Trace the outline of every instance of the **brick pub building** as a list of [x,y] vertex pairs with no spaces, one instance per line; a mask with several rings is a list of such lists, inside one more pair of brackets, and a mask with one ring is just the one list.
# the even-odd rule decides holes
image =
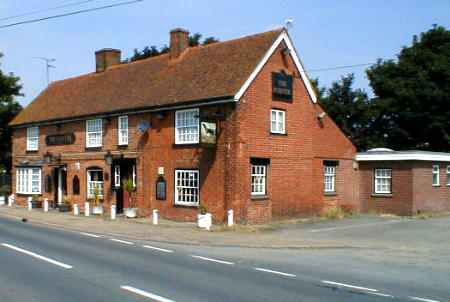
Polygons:
[[94,188],[100,188],[106,210],[115,203],[119,212],[130,205],[121,184],[126,179],[131,179],[136,189],[135,196],[140,215],[149,215],[152,209],[159,209],[161,216],[178,220],[195,220],[200,204],[206,207],[216,222],[224,221],[227,210],[233,209],[238,222],[260,223],[279,217],[313,215],[332,205],[348,205],[358,207],[358,176],[354,161],[356,148],[321,109],[288,33],[281,29],[205,46],[188,47],[188,31],[177,29],[170,32],[170,53],[130,63],[121,63],[120,50],[104,49],[96,52],[96,71],[86,75],[54,82],[12,121],[13,133],[13,191],[17,202],[24,204],[29,196],[36,194],[59,203],[67,200],[80,206],[93,197]]

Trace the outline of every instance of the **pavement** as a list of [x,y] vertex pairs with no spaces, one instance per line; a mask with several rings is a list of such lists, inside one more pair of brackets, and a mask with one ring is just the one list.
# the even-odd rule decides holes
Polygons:
[[[208,232],[197,230],[194,225],[164,222],[159,226],[153,226],[145,221],[109,221],[98,218],[73,217],[67,214],[30,212],[20,208],[0,208],[0,301],[159,301],[163,302],[182,301],[412,301],[438,302],[450,301],[450,217],[443,217],[424,220],[392,217],[370,217],[360,216],[349,219],[303,223],[286,223],[250,233],[246,230]],[[252,237],[262,241],[257,248],[254,241],[244,243]],[[277,245],[270,245],[269,238],[278,237]],[[28,217],[30,222],[22,223],[20,217]],[[58,225],[60,218],[66,226]],[[198,241],[187,242],[192,238]]]

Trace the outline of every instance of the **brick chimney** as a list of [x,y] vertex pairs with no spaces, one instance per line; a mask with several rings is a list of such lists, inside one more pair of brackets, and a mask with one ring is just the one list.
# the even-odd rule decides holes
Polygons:
[[173,29],[170,33],[170,59],[175,59],[179,57],[189,46],[189,33],[187,30],[180,28],[175,28],[177,29]]
[[96,72],[102,72],[106,70],[110,67],[121,63],[121,51],[117,49],[105,48],[106,49],[102,49],[95,52],[96,62]]

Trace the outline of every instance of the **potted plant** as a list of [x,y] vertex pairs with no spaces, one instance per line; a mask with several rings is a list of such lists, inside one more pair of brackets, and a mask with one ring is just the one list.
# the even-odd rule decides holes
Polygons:
[[63,200],[63,202],[58,206],[59,212],[70,212],[71,210],[71,203],[69,199],[65,197]]
[[103,200],[101,196],[101,192],[99,187],[95,187],[94,190],[94,197],[93,204],[94,202],[93,210],[93,214],[96,215],[102,215],[103,213]]
[[132,179],[130,178],[129,178],[123,181],[123,190],[127,192],[128,194],[129,203],[129,207],[125,209],[125,216],[128,218],[136,218],[137,216],[137,210],[133,194],[135,190],[135,187]]
[[209,213],[208,212],[206,206],[205,206],[201,204],[199,207],[198,222],[198,227],[200,228],[208,229],[209,231],[212,225],[212,215]]
[[40,208],[42,207],[42,203],[39,198],[39,195],[35,195],[37,194],[33,195],[32,196],[31,202],[32,208]]

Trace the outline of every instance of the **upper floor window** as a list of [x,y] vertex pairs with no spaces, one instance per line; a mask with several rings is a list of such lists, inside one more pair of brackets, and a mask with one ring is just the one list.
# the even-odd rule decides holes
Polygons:
[[450,186],[450,166],[447,166],[447,186]]
[[324,167],[324,191],[327,193],[332,193],[336,191],[335,187],[336,181],[336,166],[326,165]]
[[281,134],[285,134],[286,133],[285,126],[285,111],[283,110],[272,109],[271,112],[271,133]]
[[432,170],[432,185],[435,186],[439,186],[440,184],[440,169],[439,165],[433,165]]
[[37,127],[30,127],[28,128],[27,129],[27,151],[37,151],[39,147],[39,128]]
[[391,194],[392,192],[392,170],[387,168],[383,168],[381,169],[375,169],[374,174],[374,190],[375,194]]
[[20,194],[41,194],[41,168],[17,168],[16,173],[16,192]]
[[180,170],[176,169],[175,172],[175,204],[179,205],[194,206],[199,206],[199,170]]
[[128,131],[128,116],[120,116],[118,119],[118,144],[121,145],[128,145],[128,136],[129,138]]
[[92,120],[87,120],[86,123],[86,147],[101,147],[102,145],[102,119],[94,119]]
[[199,110],[197,107],[196,109],[192,109],[176,111],[175,116],[175,143],[180,144],[199,143]]

